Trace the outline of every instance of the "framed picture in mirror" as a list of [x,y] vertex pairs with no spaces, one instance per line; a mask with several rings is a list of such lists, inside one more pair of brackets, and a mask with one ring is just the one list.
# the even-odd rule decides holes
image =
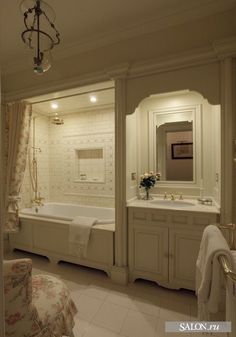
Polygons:
[[187,143],[172,143],[171,146],[171,151],[172,159],[193,159],[193,142],[189,143],[185,142]]

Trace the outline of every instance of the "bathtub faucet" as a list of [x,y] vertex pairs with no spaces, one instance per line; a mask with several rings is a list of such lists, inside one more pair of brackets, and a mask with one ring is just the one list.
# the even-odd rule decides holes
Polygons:
[[32,201],[32,202],[38,206],[43,206],[44,205],[42,201],[43,200],[45,199],[41,197],[40,198],[40,194],[39,196],[34,198]]

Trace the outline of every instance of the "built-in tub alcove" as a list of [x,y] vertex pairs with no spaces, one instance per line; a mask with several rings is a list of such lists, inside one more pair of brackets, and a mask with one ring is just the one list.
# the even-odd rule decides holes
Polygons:
[[[32,105],[32,115],[28,153],[27,164],[21,191],[20,219],[21,229],[18,233],[10,234],[11,249],[17,248],[46,256],[53,262],[62,260],[102,269],[109,274],[114,263],[115,231],[115,183],[114,179],[115,163],[115,131],[114,118],[115,112],[114,103],[114,84],[111,80],[101,83],[57,92],[27,99]],[[74,216],[98,217],[97,223],[92,228],[86,256],[71,254],[68,240],[70,223]],[[30,214],[21,213],[21,209],[31,210]],[[100,219],[106,218],[110,214],[109,223]],[[47,215],[48,204],[52,213]],[[58,218],[59,210],[63,214]],[[54,206],[58,205],[57,211]]]

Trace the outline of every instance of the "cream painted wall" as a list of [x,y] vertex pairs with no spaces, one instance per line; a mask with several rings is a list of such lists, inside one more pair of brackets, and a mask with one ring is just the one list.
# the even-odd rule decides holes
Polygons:
[[[219,131],[220,127],[220,112],[219,107],[216,107],[209,104],[200,94],[192,92],[182,92],[178,93],[173,93],[173,95],[159,95],[147,98],[140,103],[138,116],[139,120],[139,134],[141,146],[138,153],[140,161],[139,175],[148,170],[150,170],[149,165],[149,152],[148,148],[149,140],[149,134],[148,115],[149,111],[162,108],[181,107],[186,106],[197,105],[201,105],[202,123],[202,163],[201,176],[198,185],[198,190],[196,191],[196,195],[200,196],[201,178],[203,181],[203,195],[214,197],[217,202],[220,200],[220,178],[218,182],[216,180],[216,174],[220,177],[220,161],[221,156]],[[167,187],[162,187],[157,184],[158,188],[151,191],[154,193],[164,193]],[[194,191],[185,189],[184,194],[190,194]],[[127,141],[129,143],[129,137]],[[170,186],[169,188],[174,188]]]
[[126,196],[127,200],[129,200],[135,197],[137,193],[137,185],[139,181],[137,174],[138,168],[137,156],[138,144],[138,139],[139,135],[137,131],[137,111],[135,111],[133,115],[128,115],[126,118],[126,137],[127,141],[126,146],[126,168],[127,166],[126,175]]
[[[3,277],[3,260],[4,242],[3,238],[4,220],[3,212],[4,206],[4,199],[5,195],[3,189],[5,179],[4,178],[5,171],[4,158],[4,148],[3,133],[1,133],[0,136],[0,183],[1,187],[0,202],[0,252],[0,304],[0,336],[4,336],[5,335],[4,328],[5,320],[4,311],[5,313],[4,304],[4,300]],[[3,117],[1,101],[1,79],[0,81],[0,130],[3,130]],[[0,72],[1,74],[1,70],[0,68]]]
[[213,163],[213,173],[212,171],[214,184],[213,185],[213,196],[216,202],[220,205],[221,203],[221,173],[220,175],[221,169],[221,158],[219,155],[219,147],[221,143],[221,110],[220,106],[212,106],[212,131],[213,129],[212,136],[212,142],[214,145],[214,149],[212,161]]
[[[47,201],[68,202],[108,207],[114,207],[114,110],[112,108],[100,110],[81,112],[63,116],[64,121],[64,125],[54,125],[48,117],[37,116],[36,121],[36,146],[41,148],[41,152],[37,153],[38,163],[38,172],[39,190],[42,197]],[[92,149],[95,148],[102,148],[104,155],[104,182],[75,182],[78,180],[76,154],[76,149]],[[33,196],[30,181],[29,171],[27,167],[22,190],[22,206],[29,206]],[[96,171],[96,166],[92,164],[92,169]]]

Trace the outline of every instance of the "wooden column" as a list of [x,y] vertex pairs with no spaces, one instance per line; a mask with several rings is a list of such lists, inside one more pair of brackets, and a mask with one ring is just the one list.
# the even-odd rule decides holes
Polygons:
[[4,327],[5,323],[4,304],[3,280],[3,241],[4,243],[3,236],[3,229],[4,225],[3,221],[4,207],[4,192],[3,188],[4,184],[4,161],[3,140],[4,131],[3,128],[3,119],[1,103],[1,82],[0,84],[0,187],[1,185],[0,194],[0,247],[0,336],[5,336]]
[[221,197],[222,195],[221,204],[222,208],[221,217],[221,223],[226,224],[232,222],[233,196],[233,121],[233,63],[232,58],[226,58],[221,61],[221,113],[221,156],[222,172]]
[[126,94],[127,96],[126,87],[126,77],[128,68],[128,64],[124,64],[117,68],[112,69],[109,73],[110,78],[114,80],[115,86],[115,229],[115,264],[111,272],[111,277],[114,282],[126,284],[128,280],[127,255],[127,221],[126,198]]

